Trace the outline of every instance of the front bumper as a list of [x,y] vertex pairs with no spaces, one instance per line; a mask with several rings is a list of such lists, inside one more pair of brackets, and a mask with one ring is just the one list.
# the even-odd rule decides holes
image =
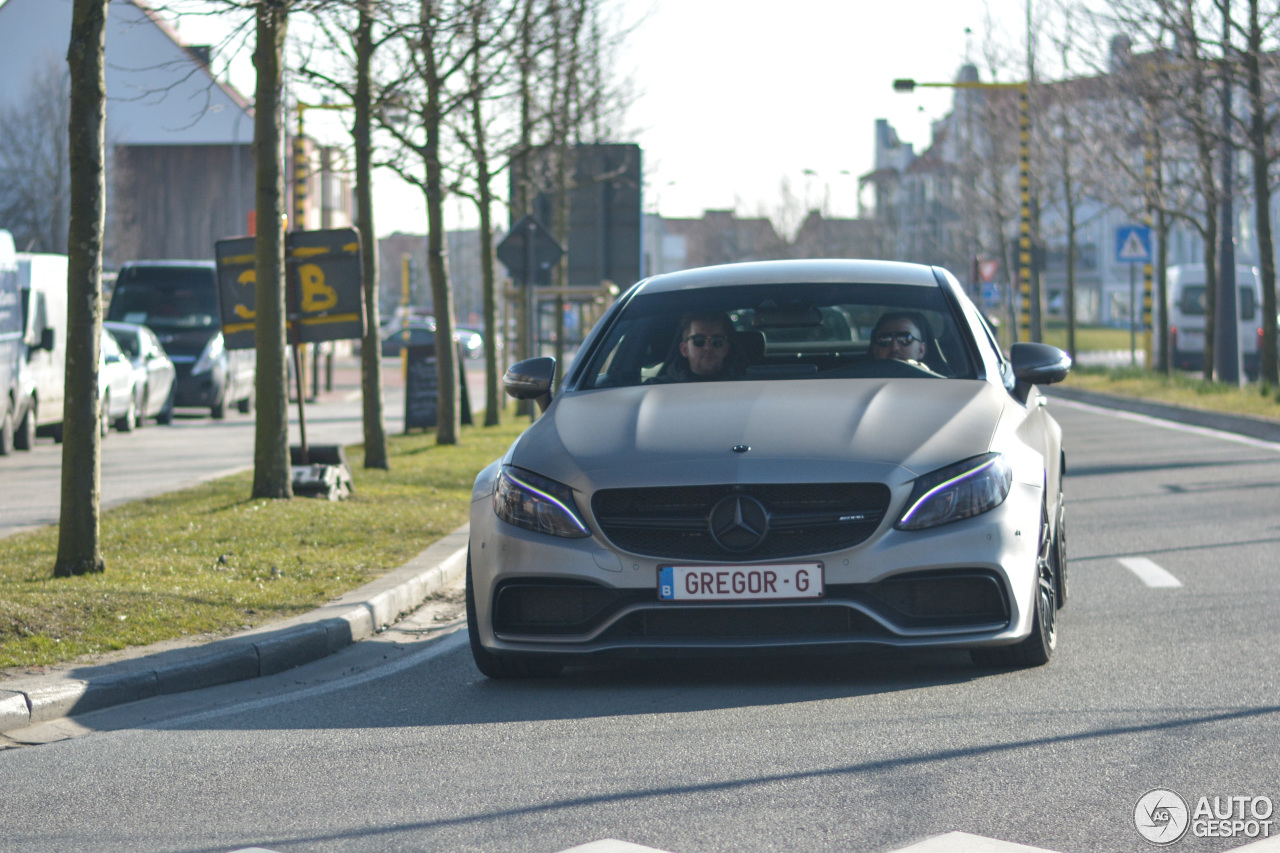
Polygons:
[[482,645],[493,653],[544,653],[569,658],[779,650],[802,651],[869,645],[905,647],[973,647],[1012,644],[1028,636],[1032,627],[1042,490],[1016,482],[1006,502],[984,515],[929,530],[911,532],[894,530],[889,516],[868,540],[850,549],[796,560],[822,563],[826,590],[823,598],[785,601],[699,602],[660,601],[657,596],[658,568],[678,562],[634,555],[614,547],[596,531],[592,539],[562,539],[528,532],[498,520],[487,497],[472,504],[471,535],[472,584],[477,605],[477,629]]

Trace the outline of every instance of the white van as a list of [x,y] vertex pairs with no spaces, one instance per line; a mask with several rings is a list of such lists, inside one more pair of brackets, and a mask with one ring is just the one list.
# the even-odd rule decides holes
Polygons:
[[68,258],[64,255],[20,253],[16,256],[25,318],[26,359],[23,366],[24,382],[30,396],[34,429],[41,435],[52,436],[56,442],[62,440],[62,431],[67,325],[67,288]]
[[[1185,370],[1203,370],[1205,309],[1205,269],[1203,264],[1183,264],[1168,268],[1168,315],[1170,327],[1171,366]],[[1238,340],[1244,371],[1251,377],[1257,377],[1260,366],[1260,345],[1262,333],[1262,292],[1258,270],[1249,266],[1239,265],[1235,268],[1238,291]]]

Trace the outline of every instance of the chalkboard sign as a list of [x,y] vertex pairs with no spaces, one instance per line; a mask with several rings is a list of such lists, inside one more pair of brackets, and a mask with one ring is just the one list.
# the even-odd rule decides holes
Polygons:
[[437,425],[438,413],[438,379],[434,345],[407,346],[408,369],[405,393],[404,429],[406,433],[413,428],[433,428]]
[[[433,428],[437,426],[438,414],[438,380],[434,344],[407,346],[408,372],[405,396],[405,433],[414,428]],[[460,423],[464,425],[474,425],[466,376],[462,347],[458,345],[456,359],[459,368],[460,410]]]

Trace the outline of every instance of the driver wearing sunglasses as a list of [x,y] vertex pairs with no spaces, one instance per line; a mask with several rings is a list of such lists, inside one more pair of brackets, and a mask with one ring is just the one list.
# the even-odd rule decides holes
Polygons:
[[722,313],[713,312],[709,313],[688,313],[681,317],[676,352],[664,372],[654,381],[661,382],[707,381],[732,378],[730,365],[734,338],[733,327],[728,317]]
[[873,329],[870,340],[872,357],[877,360],[890,359],[918,363],[922,362],[927,352],[927,345],[924,332],[928,322],[916,312],[891,312],[882,315]]

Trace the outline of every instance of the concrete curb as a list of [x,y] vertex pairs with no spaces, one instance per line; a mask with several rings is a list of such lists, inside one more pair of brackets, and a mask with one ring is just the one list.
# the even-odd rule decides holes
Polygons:
[[1056,397],[1066,400],[1088,404],[1103,408],[1120,410],[1178,423],[1233,433],[1269,442],[1280,442],[1280,420],[1249,416],[1228,414],[1144,400],[1057,386],[1053,386],[1042,390],[1052,399]]
[[419,606],[430,595],[459,581],[464,576],[469,529],[466,525],[442,538],[403,566],[310,613],[250,630],[232,637],[203,644],[164,643],[131,651],[127,660],[89,666],[69,664],[40,675],[0,680],[0,733],[129,702],[278,673],[323,658],[380,631]]

